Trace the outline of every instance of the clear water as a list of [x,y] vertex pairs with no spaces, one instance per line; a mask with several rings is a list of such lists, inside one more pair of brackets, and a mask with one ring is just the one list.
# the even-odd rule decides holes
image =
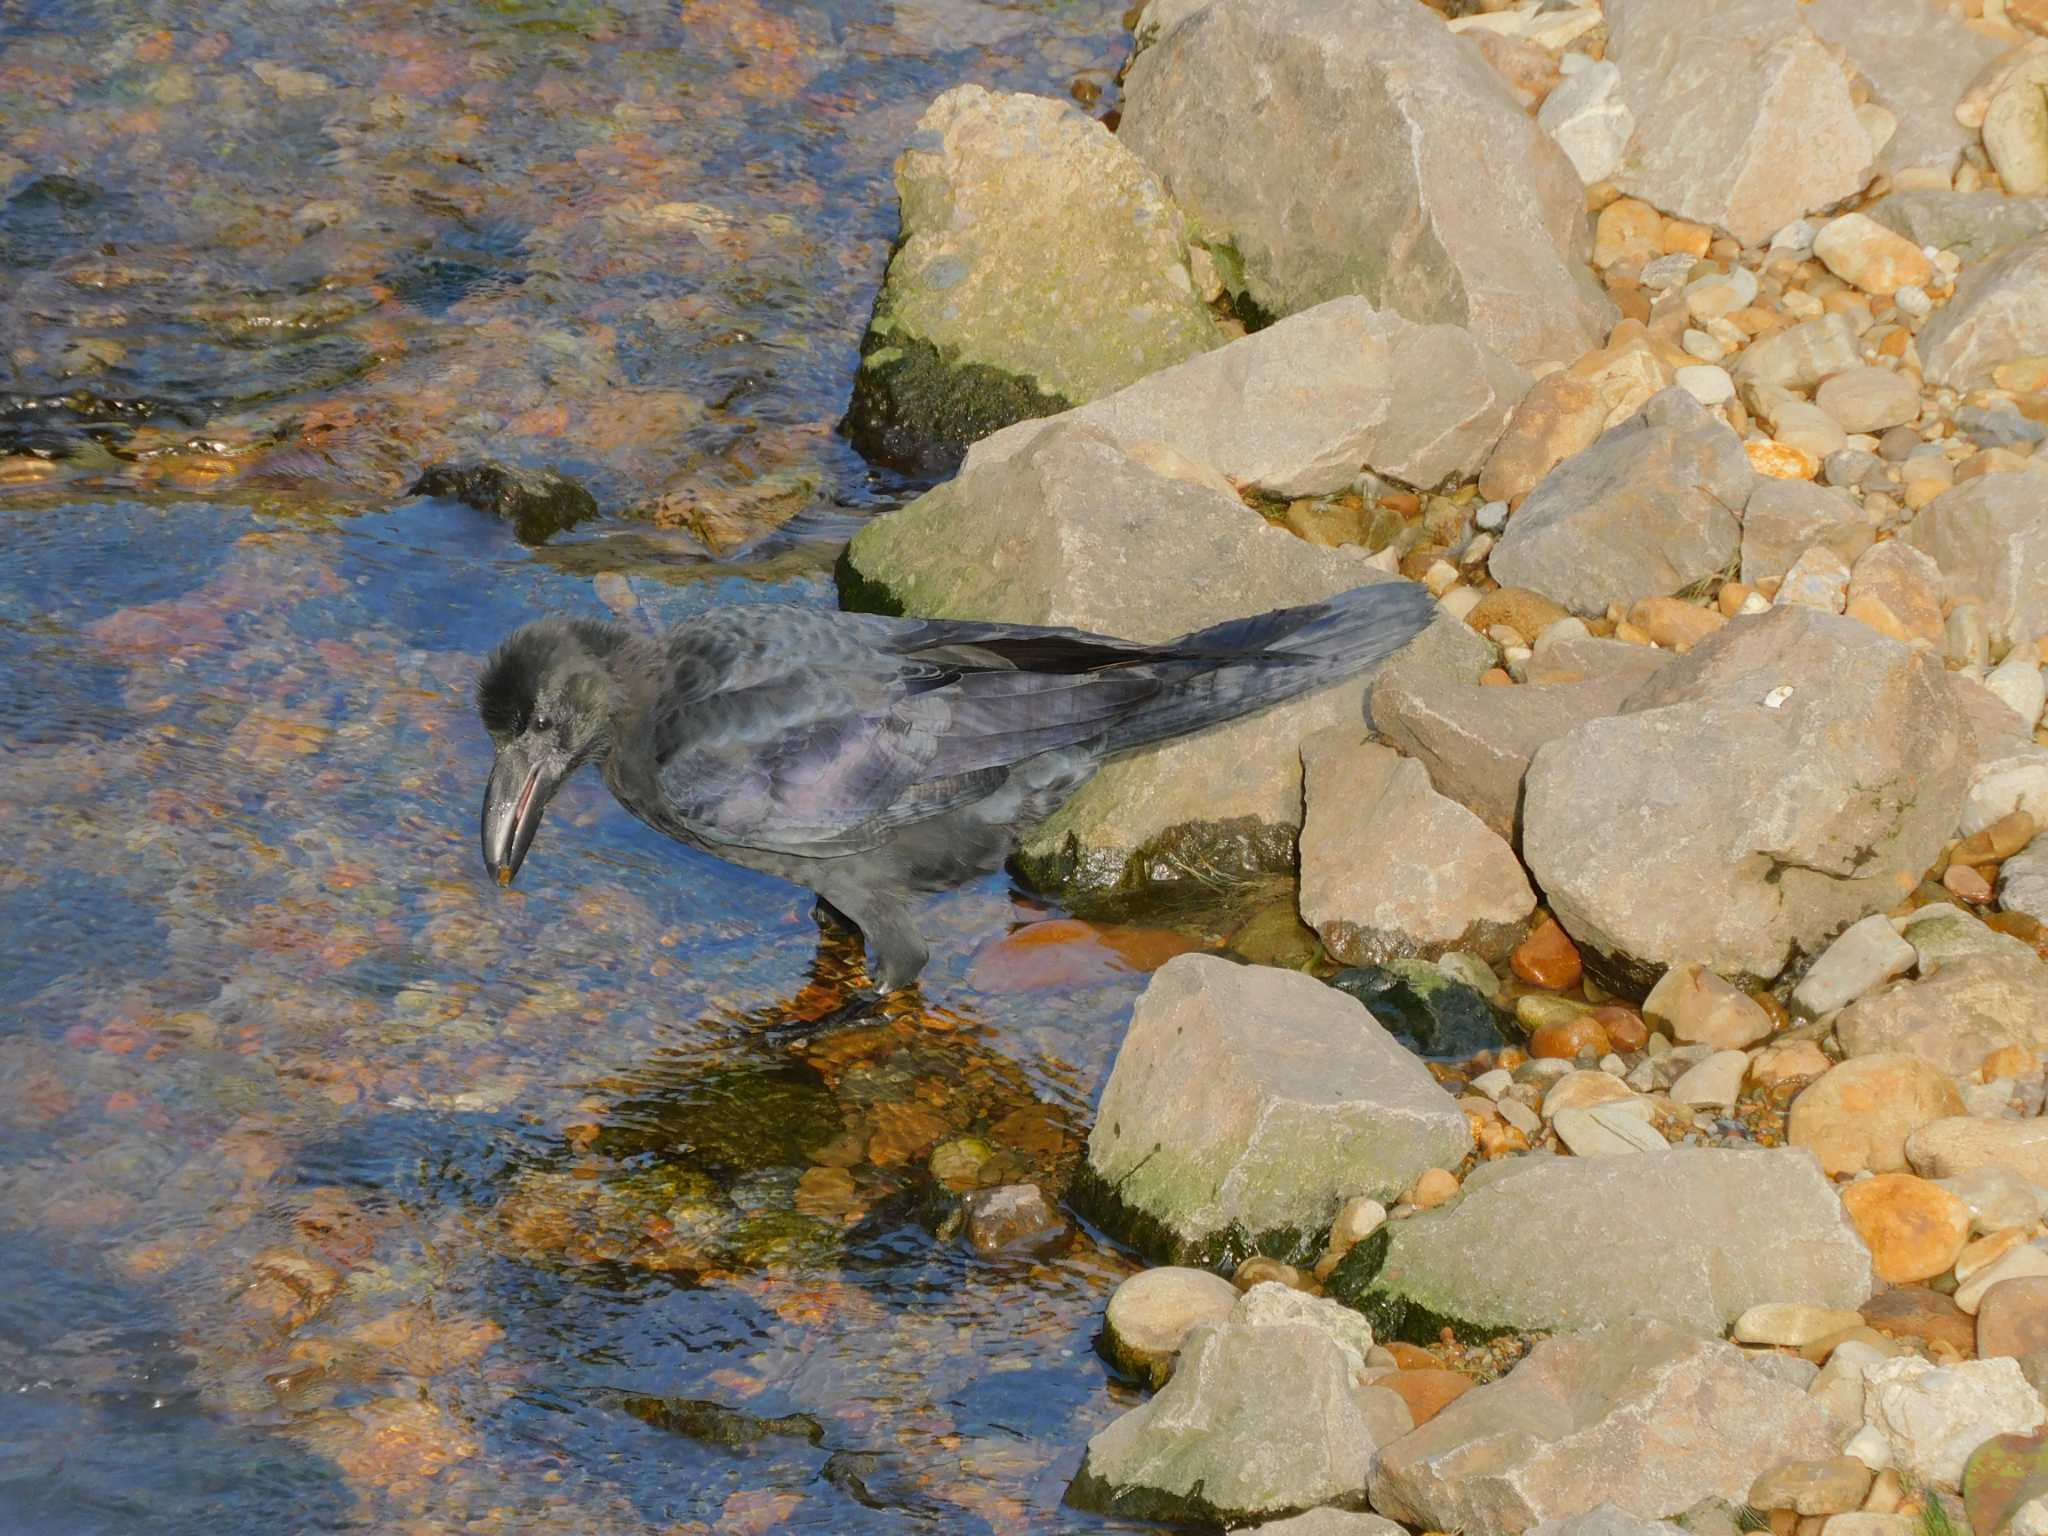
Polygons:
[[[0,1061],[0,1529],[40,1532],[1054,1532],[1105,1528],[1059,1502],[1085,1440],[1123,1405],[1091,1346],[1105,1296],[1130,1263],[1085,1234],[1041,1257],[979,1258],[946,1225],[946,1179],[1065,1179],[1141,976],[1106,951],[1034,969],[1005,935],[1047,914],[996,879],[935,903],[924,1004],[887,1019],[808,1028],[845,993],[853,956],[817,935],[804,894],[669,845],[624,816],[590,777],[560,798],[514,893],[487,884],[474,826],[488,752],[466,698],[483,651],[543,610],[670,621],[717,602],[832,602],[829,569],[847,520],[899,499],[831,436],[894,220],[886,169],[927,98],[962,79],[1063,94],[1076,78],[1106,83],[1124,43],[1107,3],[428,0],[352,6],[0,0]],[[529,551],[483,513],[399,494],[424,462],[482,452],[583,477],[608,514],[560,545]],[[815,1416],[821,1432],[726,1447],[649,1425],[621,1406],[634,1393]],[[693,516],[744,530],[717,558]]]

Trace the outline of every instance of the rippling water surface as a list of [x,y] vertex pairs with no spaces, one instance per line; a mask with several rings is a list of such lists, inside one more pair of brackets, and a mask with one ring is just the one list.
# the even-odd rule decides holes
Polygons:
[[[1113,6],[488,0],[337,6],[0,0],[0,1157],[0,1528],[38,1532],[1097,1530],[1058,1501],[1084,1442],[1121,1404],[1091,1346],[1104,1298],[1129,1262],[1084,1234],[1039,1257],[979,1258],[950,1228],[961,1188],[1067,1176],[1140,976],[1114,949],[1030,944],[1046,913],[994,879],[935,904],[924,1005],[821,1029],[855,963],[843,939],[820,940],[804,894],[673,847],[631,822],[589,776],[561,797],[514,893],[482,878],[473,823],[489,752],[466,699],[481,653],[541,610],[670,622],[715,602],[831,602],[830,565],[848,521],[896,498],[831,436],[894,219],[886,168],[928,97],[963,79],[1059,94],[1106,83],[1124,44]],[[481,512],[400,494],[426,462],[477,453],[562,468],[593,487],[607,517],[537,551]],[[643,1398],[712,1402],[751,1417],[663,1422]]]

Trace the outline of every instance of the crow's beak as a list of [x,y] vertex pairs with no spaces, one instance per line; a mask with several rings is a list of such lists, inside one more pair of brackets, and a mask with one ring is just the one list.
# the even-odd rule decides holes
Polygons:
[[529,751],[514,743],[498,751],[488,783],[481,814],[481,844],[483,859],[499,886],[510,886],[534,839],[546,806],[558,786],[560,778],[551,775],[545,762],[534,758]]

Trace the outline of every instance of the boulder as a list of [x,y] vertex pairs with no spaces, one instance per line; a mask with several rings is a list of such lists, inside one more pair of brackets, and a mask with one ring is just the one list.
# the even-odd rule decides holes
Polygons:
[[[1352,296],[1330,301],[1149,376],[1055,420],[1084,423],[1131,451],[1140,444],[1159,443],[1250,491],[1274,497],[1304,497],[1346,489],[1364,469],[1406,484],[1428,487],[1475,476],[1531,382],[1526,373],[1454,324],[1416,324]],[[1048,430],[1051,423],[1031,420],[995,433],[970,449],[965,466],[970,471],[1012,457]]]
[[1436,790],[1470,811],[1496,833],[1513,841],[1519,839],[1522,781],[1538,748],[1586,722],[1615,713],[1643,678],[1640,673],[1616,672],[1573,683],[1538,684],[1511,688],[1483,687],[1442,674],[1441,670],[1403,665],[1384,668],[1373,688],[1370,707],[1376,733],[1422,764]]
[[1504,959],[1536,901],[1511,847],[1467,808],[1435,791],[1422,764],[1366,738],[1362,726],[1331,728],[1303,742],[1305,817],[1300,840],[1302,917],[1319,932],[1330,954],[1349,965],[1378,964],[1388,959],[1466,949],[1493,960]]
[[1674,1147],[1637,1156],[1587,1159],[1532,1156],[1483,1165],[1467,1180],[1461,1198],[1442,1208],[1390,1225],[1384,1260],[1368,1280],[1369,1251],[1331,1275],[1332,1292],[1361,1305],[1382,1335],[1428,1341],[1446,1324],[1465,1334],[1509,1330],[1572,1330],[1619,1322],[1640,1311],[1696,1332],[1720,1333],[1751,1306],[1770,1300],[1854,1308],[1872,1292],[1870,1260],[1817,1161],[1804,1150]]
[[1846,492],[1805,481],[1761,477],[1745,503],[1742,518],[1740,578],[1746,585],[1784,575],[1805,551],[1816,546],[1827,548],[1853,567],[1859,556],[1872,547],[1875,524],[1859,503]]
[[[1137,1519],[1238,1524],[1337,1502],[1360,1503],[1376,1450],[1403,1435],[1413,1424],[1408,1409],[1395,1392],[1361,1381],[1366,1371],[1360,1352],[1315,1307],[1340,1315],[1343,1310],[1267,1283],[1249,1291],[1225,1322],[1199,1324],[1188,1337],[1173,1376],[1153,1399],[1126,1413],[1093,1437],[1067,1498],[1078,1507]],[[1276,1291],[1307,1305],[1291,1305],[1263,1294]]]
[[1822,1459],[1836,1450],[1825,1410],[1799,1388],[1778,1379],[1731,1344],[1642,1317],[1540,1342],[1505,1378],[1467,1393],[1427,1423],[1382,1451],[1372,1471],[1372,1507],[1410,1526],[1439,1531],[1556,1532],[1632,1536],[1643,1528],[1630,1522],[1573,1520],[1606,1505],[1637,1522],[1679,1515],[1712,1498],[1740,1505],[1758,1474],[1785,1458]]
[[964,85],[936,99],[894,169],[902,226],[864,341],[845,429],[861,451],[880,461],[922,471],[950,469],[970,442],[1012,421],[1067,410],[1216,344],[1221,336],[1191,277],[1186,229],[1152,172],[1105,127],[1067,102]]
[[1864,210],[1872,218],[1923,247],[1953,250],[1968,265],[1988,260],[2048,229],[2048,198],[2012,198],[1994,191],[1964,193],[1941,189],[1917,189],[1890,193]]
[[1482,57],[1411,0],[1237,0],[1201,10],[1139,56],[1128,74],[1119,136],[1158,173],[1202,243],[1215,251],[1229,287],[1255,310],[1282,317],[1336,297],[1355,293],[1418,322],[1459,324],[1516,363],[1566,362],[1601,342],[1614,312],[1592,279],[1581,183],[1565,155],[1519,108]]
[[2012,1044],[2048,1050],[2048,964],[2024,952],[1969,954],[1943,963],[1931,976],[1899,981],[1846,1007],[1836,1020],[1837,1035],[1850,1056],[1899,1053],[1912,1055],[1952,1075],[1972,1074],[1990,1051]]
[[[970,469],[904,508],[863,526],[841,563],[842,594],[849,608],[1071,626],[1141,640],[1167,639],[1230,618],[1315,600],[1385,577],[1359,548],[1319,548],[1272,525],[1198,472],[1191,475],[1168,458],[1144,464],[1085,423],[1060,423],[1010,458]],[[1360,720],[1369,673],[1251,717],[1123,757],[1105,768],[1019,846],[1019,866],[1035,884],[1083,895],[1149,879],[1293,869],[1301,806],[1299,742],[1314,730]],[[1447,616],[1401,655],[1415,661],[1441,657],[1455,676],[1475,677],[1490,653],[1484,641]]]
[[1960,390],[1989,386],[1999,365],[2048,353],[2048,233],[2031,237],[1990,260],[1965,270],[1957,281],[1954,296],[1928,319],[1916,342],[1929,381]]
[[2048,633],[2048,486],[2031,474],[1984,474],[1963,482],[1923,507],[1904,531],[1905,541],[1933,558],[1946,579],[1952,596],[1973,595],[1980,599],[1995,654]]
[[1390,1201],[1426,1169],[1456,1164],[1472,1146],[1466,1118],[1420,1062],[1403,1050],[1357,1001],[1300,973],[1241,966],[1207,955],[1182,955],[1156,971],[1140,997],[1102,1096],[1086,1153],[1090,1181],[1114,1203],[1105,1218],[1122,1237],[1163,1262],[1211,1263],[1259,1248],[1305,1249],[1355,1195]]
[[1655,394],[1641,411],[1547,473],[1512,518],[1491,556],[1490,570],[1501,583],[1531,588],[1582,614],[1602,614],[1611,603],[1670,594],[1735,565],[1742,534],[1740,512],[1757,481],[1741,443],[1722,421],[1678,387]]
[[1798,954],[1815,954],[1848,923],[1893,905],[1913,886],[1952,832],[1964,795],[1968,748],[1963,720],[1937,662],[1848,618],[1780,605],[1759,616],[1737,618],[1633,692],[1620,714],[1589,723],[1538,750],[1523,789],[1523,854],[1550,907],[1606,984],[1642,992],[1664,969],[1692,960],[1734,981],[1774,978]]
[[1897,129],[1879,155],[1879,164],[1896,177],[1901,171],[1926,170],[1950,178],[1974,135],[1956,122],[1955,107],[1979,71],[2002,51],[2000,43],[1966,28],[1959,15],[1933,0],[1813,0],[1802,8],[1804,21],[1823,42],[1841,50],[1870,84],[1873,100],[1896,116]]
[[1857,192],[1870,175],[1874,155],[1837,58],[1806,25],[1803,7],[1789,0],[1607,0],[1608,59],[1622,71],[1622,98],[1633,114],[1636,129],[1613,180],[1623,191],[1683,218],[1723,228],[1744,243],[1759,243],[1790,222]]

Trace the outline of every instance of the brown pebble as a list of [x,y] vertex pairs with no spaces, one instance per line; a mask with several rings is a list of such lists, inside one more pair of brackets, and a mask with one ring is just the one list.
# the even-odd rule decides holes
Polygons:
[[1852,1457],[1842,1456],[1820,1460],[1784,1462],[1755,1478],[1748,1496],[1749,1505],[1762,1511],[1789,1509],[1803,1516],[1838,1514],[1860,1509],[1874,1476],[1868,1467]]
[[1477,1144],[1483,1158],[1488,1161],[1529,1151],[1530,1146],[1527,1136],[1520,1128],[1502,1119],[1479,1126],[1476,1135]]
[[1987,1083],[2002,1078],[2014,1078],[2032,1075],[2040,1070],[2041,1060],[2035,1051],[2025,1045],[2007,1045],[1989,1052],[1977,1071],[1979,1080]]
[[1648,636],[1653,644],[1672,649],[1688,649],[1704,640],[1728,621],[1720,611],[1695,605],[1675,597],[1659,596],[1644,599],[1636,603],[1629,612],[1629,622]]
[[1458,1193],[1460,1186],[1456,1175],[1444,1169],[1435,1168],[1426,1171],[1418,1177],[1406,1197],[1407,1202],[1419,1210],[1429,1210],[1444,1203]]
[[1386,507],[1404,518],[1416,516],[1421,511],[1421,499],[1416,493],[1395,491],[1386,493],[1379,498],[1379,505]]
[[1879,1293],[1858,1309],[1870,1327],[1890,1338],[1934,1342],[1938,1340],[1965,1352],[1975,1348],[1976,1322],[1949,1297],[1924,1287],[1905,1285]]
[[1373,1384],[1392,1391],[1406,1403],[1416,1425],[1420,1426],[1477,1384],[1473,1378],[1458,1372],[1440,1369],[1405,1369],[1376,1379]]
[[1233,1284],[1241,1291],[1247,1291],[1257,1284],[1270,1282],[1280,1284],[1292,1290],[1311,1291],[1315,1289],[1313,1283],[1296,1267],[1264,1255],[1254,1255],[1243,1262],[1232,1277]]
[[1489,669],[1480,676],[1479,685],[1486,687],[1500,687],[1513,686],[1514,682],[1513,677],[1503,669],[1496,667]]
[[1532,1057],[1574,1060],[1583,1052],[1589,1051],[1598,1058],[1615,1047],[1609,1033],[1591,1012],[1577,1015],[1567,1021],[1538,1028],[1529,1036],[1529,1050]]
[[1844,1207],[1872,1255],[1877,1277],[1894,1284],[1930,1279],[1948,1270],[1968,1239],[1970,1208],[1961,1198],[1931,1182],[1906,1173],[1883,1173],[1847,1186],[1841,1191]]
[[1984,875],[1972,865],[1952,863],[1942,876],[1942,885],[1960,900],[1976,905],[1988,903],[1993,895],[1993,888]]
[[1390,1353],[1401,1370],[1434,1370],[1443,1368],[1442,1359],[1424,1347],[1403,1342],[1388,1342],[1383,1346]]
[[2033,816],[2023,809],[2016,809],[1979,831],[1959,841],[1950,854],[1951,867],[1957,864],[1976,866],[1998,864],[2025,848],[2039,830]]
[[1473,630],[1483,634],[1502,624],[1521,636],[1525,644],[1531,644],[1551,625],[1569,616],[1568,611],[1551,599],[1529,589],[1507,586],[1487,593],[1467,615],[1465,621]]
[[1532,985],[1552,990],[1562,990],[1577,984],[1582,974],[1582,962],[1577,948],[1555,919],[1546,915],[1514,951],[1511,958],[1511,967],[1516,975]]
[[1635,1052],[1647,1047],[1649,1030],[1641,1016],[1632,1009],[1617,1005],[1607,1005],[1595,1009],[1590,1016],[1605,1030],[1613,1050],[1624,1052]]
[[1998,1282],[1987,1289],[1979,1301],[1975,1329],[1975,1348],[1979,1358],[2022,1357],[2048,1349],[2048,1276],[2022,1276]]

